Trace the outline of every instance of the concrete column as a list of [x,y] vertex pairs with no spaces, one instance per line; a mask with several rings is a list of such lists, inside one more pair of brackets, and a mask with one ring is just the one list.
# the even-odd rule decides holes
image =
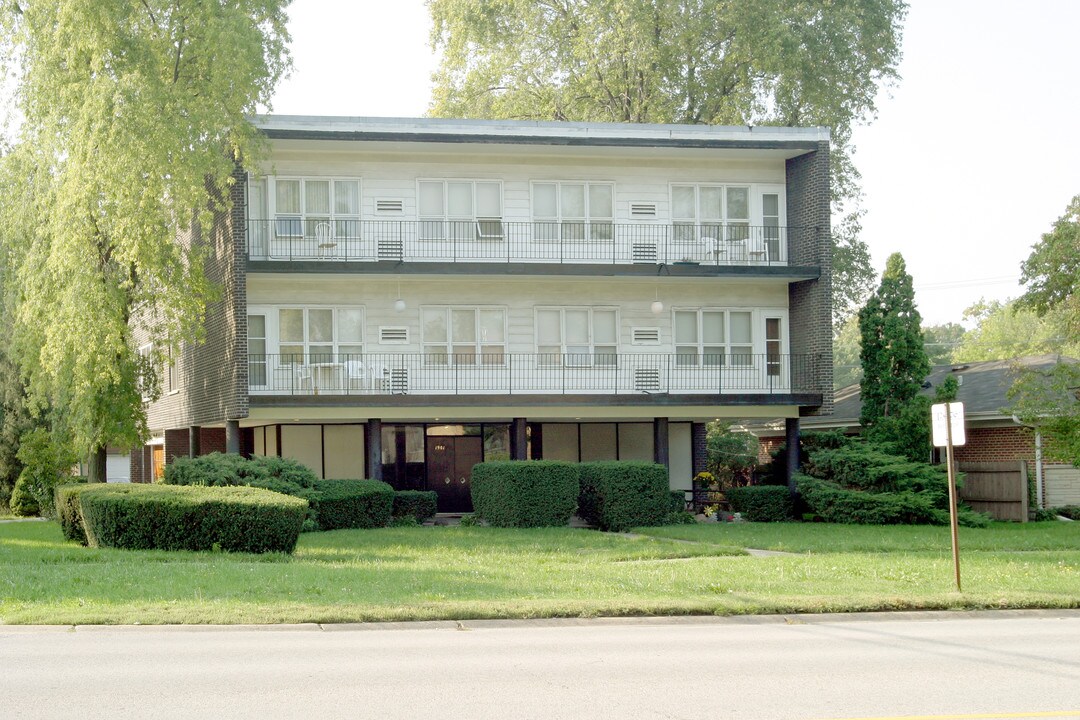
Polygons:
[[383,480],[382,465],[382,426],[381,419],[368,419],[366,426],[366,440],[365,444],[367,479]]
[[201,427],[193,425],[189,427],[189,457],[193,458],[198,457],[201,453],[200,447],[201,441],[200,435]]
[[798,417],[785,419],[786,441],[786,482],[793,497],[796,492],[796,488],[794,480],[794,473],[799,470],[800,441],[800,422]]
[[654,462],[668,467],[670,466],[669,437],[668,418],[655,418],[653,422],[654,438]]
[[526,432],[527,425],[525,418],[513,418],[510,428],[510,459],[516,461],[523,460],[527,460],[528,440]]
[[237,420],[227,420],[225,426],[226,439],[225,444],[226,453],[234,453],[239,454],[240,450],[240,439],[239,424]]

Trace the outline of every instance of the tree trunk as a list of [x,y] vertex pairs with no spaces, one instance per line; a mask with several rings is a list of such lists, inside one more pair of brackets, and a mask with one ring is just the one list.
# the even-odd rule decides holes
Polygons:
[[88,482],[93,483],[100,482],[102,483],[107,482],[107,477],[106,446],[100,446],[91,451],[88,460],[88,465],[89,475]]

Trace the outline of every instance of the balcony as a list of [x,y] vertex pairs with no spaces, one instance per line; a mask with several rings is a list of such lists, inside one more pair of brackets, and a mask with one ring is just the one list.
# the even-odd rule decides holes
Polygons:
[[517,395],[613,396],[762,394],[785,395],[822,392],[813,382],[819,357],[808,355],[736,354],[721,355],[675,354],[561,354],[515,353],[453,355],[426,355],[419,353],[380,353],[357,355],[342,354],[308,357],[293,355],[249,355],[249,394],[278,396]]
[[741,223],[721,224],[616,224],[609,222],[510,222],[497,219],[461,220],[362,220],[279,218],[275,220],[249,220],[247,226],[248,259],[255,261],[316,261],[353,263],[376,262],[603,264],[613,265],[681,263],[712,266],[787,266],[790,242],[807,242],[818,230],[813,227],[753,226]]

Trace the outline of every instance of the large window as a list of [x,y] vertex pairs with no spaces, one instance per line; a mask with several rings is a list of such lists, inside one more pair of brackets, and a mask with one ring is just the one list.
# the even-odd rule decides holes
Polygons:
[[248,343],[249,365],[248,372],[250,385],[257,386],[267,385],[267,349],[266,318],[265,314],[253,314],[248,316]]
[[614,185],[610,183],[584,182],[534,182],[532,186],[532,199],[533,217],[536,224],[538,239],[549,240],[611,240],[613,236],[614,198]]
[[279,350],[282,364],[297,363],[343,362],[351,356],[363,354],[364,330],[364,316],[362,308],[347,307],[343,308],[281,308],[277,309]]
[[[278,237],[295,238],[306,237],[328,242],[336,238],[351,238],[359,236],[360,205],[360,179],[289,178],[273,177],[269,179],[272,188],[269,194],[271,216],[274,221],[275,233]],[[261,203],[262,189],[253,184],[252,194],[253,212],[257,212],[255,203]]]
[[745,186],[689,185],[672,185],[672,217],[676,241],[698,240],[704,238],[732,240],[745,240],[749,236],[750,214],[750,188]]
[[694,310],[674,310],[674,331],[677,365],[682,367],[699,366],[744,366],[753,364],[753,312],[746,311],[706,309]]
[[502,240],[505,235],[502,219],[502,187],[499,181],[452,180],[420,180],[418,184],[418,211],[420,223],[420,238],[424,240],[438,240],[451,239]]
[[616,308],[567,307],[536,308],[536,343],[541,363],[548,365],[557,365],[563,362],[570,366],[612,366],[616,364],[618,345],[618,321]]
[[426,365],[474,365],[479,364],[500,365],[504,363],[506,348],[506,308],[441,306],[421,307],[423,349]]

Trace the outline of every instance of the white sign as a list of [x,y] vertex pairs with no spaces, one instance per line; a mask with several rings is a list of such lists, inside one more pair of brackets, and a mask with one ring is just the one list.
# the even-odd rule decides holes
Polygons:
[[951,426],[952,446],[962,446],[966,443],[963,403],[958,402],[934,404],[931,408],[932,416],[932,442],[935,447],[945,447],[948,443],[948,431],[946,418],[948,417]]

